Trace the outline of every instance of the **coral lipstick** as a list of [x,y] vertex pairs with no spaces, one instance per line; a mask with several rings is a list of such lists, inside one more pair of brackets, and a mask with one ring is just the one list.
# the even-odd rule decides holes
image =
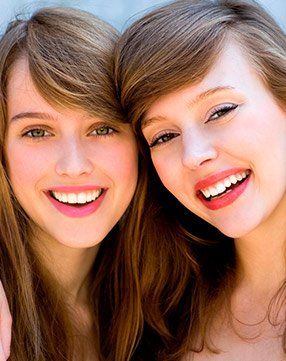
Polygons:
[[246,169],[240,168],[232,168],[214,174],[197,182],[195,185],[195,191],[197,192],[203,189],[207,188],[224,179],[228,177],[229,176],[239,173],[245,170]]
[[208,199],[202,194],[201,190],[213,186],[218,182],[222,181],[229,176],[237,174],[246,170],[239,168],[234,168],[215,174],[200,181],[195,185],[196,195],[199,199],[208,209],[213,210],[217,210],[227,206],[233,203],[246,189],[249,183],[250,177],[252,175],[249,175],[240,182],[234,185],[233,184],[233,188],[226,189],[226,191],[220,195],[210,197],[210,199]]

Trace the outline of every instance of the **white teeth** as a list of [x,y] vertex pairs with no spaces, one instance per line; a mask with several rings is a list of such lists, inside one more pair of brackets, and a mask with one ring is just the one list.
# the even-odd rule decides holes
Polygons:
[[237,182],[236,176],[232,175],[229,177],[229,178],[232,184],[236,184]]
[[60,195],[61,198],[59,200],[65,203],[69,202],[68,201],[68,197],[67,194],[63,194],[65,193],[61,194]]
[[77,203],[83,204],[87,202],[87,195],[85,193],[81,193],[77,195]]
[[64,203],[75,204],[83,204],[96,200],[102,193],[102,189],[98,189],[100,190],[96,190],[88,192],[82,192],[77,194],[75,193],[68,193],[56,192],[52,191],[53,196],[60,202]]
[[210,198],[211,196],[213,197],[221,194],[224,193],[227,188],[231,187],[232,184],[235,184],[245,178],[250,174],[250,173],[249,169],[240,173],[235,174],[225,178],[224,180],[220,181],[209,187],[205,189],[201,190],[201,191],[205,197],[206,198]]
[[210,190],[202,190],[202,192],[206,198],[209,198],[211,195],[209,191]]
[[90,193],[87,193],[86,197],[86,201],[89,202],[91,202],[93,199],[92,193],[88,192]]
[[217,187],[209,187],[208,189],[211,195],[211,196],[215,196],[218,195],[219,192],[218,191],[216,188]]
[[101,194],[103,192],[100,190],[96,190],[98,191],[93,191],[91,194],[92,201],[93,200],[97,199]]
[[223,193],[224,192],[226,188],[223,183],[218,183],[216,184],[216,188],[218,192],[219,193]]
[[76,194],[72,193],[67,195],[68,201],[68,203],[73,204],[77,203],[77,198]]
[[231,180],[228,178],[227,177],[224,181],[224,184],[226,188],[231,186]]

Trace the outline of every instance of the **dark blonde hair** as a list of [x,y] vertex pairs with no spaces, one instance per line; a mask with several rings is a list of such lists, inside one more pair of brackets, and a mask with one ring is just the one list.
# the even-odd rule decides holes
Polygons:
[[[197,218],[176,202],[161,185],[150,160],[149,150],[142,134],[141,124],[149,108],[159,97],[201,81],[214,64],[228,39],[233,39],[241,48],[280,106],[286,109],[286,38],[284,33],[270,16],[253,0],[178,0],[154,10],[139,19],[124,32],[118,43],[115,53],[115,79],[118,97],[126,117],[133,125],[140,141],[140,147],[150,173],[147,194],[152,194],[145,202],[144,207],[148,209],[142,222],[149,243],[160,243],[160,237],[164,239],[159,252],[161,258],[169,260],[168,267],[162,267],[156,283],[156,269],[152,278],[149,271],[149,287],[142,283],[143,305],[147,322],[151,329],[161,337],[162,342],[154,345],[158,359],[166,361],[180,360],[189,351],[199,352],[206,346],[213,349],[208,334],[210,324],[223,303],[228,300],[235,285],[236,256],[233,241],[214,231],[205,224],[199,224]],[[174,252],[172,246],[180,244],[183,253]],[[148,307],[145,302],[150,301],[159,306]],[[284,332],[283,346],[286,353],[286,337]],[[167,234],[169,238],[168,243],[164,241]],[[203,239],[214,240],[205,243]],[[160,231],[156,232],[156,225]]]
[[[0,277],[3,282],[13,317],[13,329],[10,361],[45,360],[53,361],[73,360],[75,350],[79,358],[80,344],[84,345],[84,337],[77,339],[75,326],[71,321],[71,312],[66,305],[61,287],[41,262],[30,241],[33,225],[15,198],[9,183],[9,177],[6,164],[5,143],[7,124],[7,85],[12,67],[21,57],[27,59],[32,80],[40,93],[51,105],[83,110],[93,115],[116,122],[124,122],[120,112],[120,108],[115,99],[115,91],[112,77],[113,73],[113,52],[115,43],[118,39],[118,33],[110,26],[96,17],[83,11],[64,8],[46,8],[38,11],[28,20],[18,19],[10,24],[0,42],[0,72],[1,76],[0,93],[0,138],[1,152],[0,177]],[[90,278],[89,298],[94,318],[95,337],[94,344],[100,360],[121,361],[130,360],[142,328],[142,314],[140,303],[137,266],[138,260],[135,240],[138,213],[131,204],[124,216],[125,220],[134,217],[134,222],[126,228],[124,221],[120,222],[101,244]]]

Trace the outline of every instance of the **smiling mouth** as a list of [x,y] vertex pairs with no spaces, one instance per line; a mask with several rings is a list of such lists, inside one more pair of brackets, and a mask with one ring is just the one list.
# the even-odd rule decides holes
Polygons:
[[65,192],[49,191],[50,196],[56,201],[61,204],[70,206],[78,208],[83,207],[90,204],[95,201],[103,194],[104,190],[103,188],[95,190],[86,192],[74,193],[71,192],[67,193]]
[[249,170],[244,170],[246,171],[239,172],[233,175],[227,177],[207,188],[198,191],[198,195],[203,197],[206,201],[210,202],[216,199],[222,198],[224,196],[228,193],[229,193],[238,187],[248,179],[250,175],[251,171]]

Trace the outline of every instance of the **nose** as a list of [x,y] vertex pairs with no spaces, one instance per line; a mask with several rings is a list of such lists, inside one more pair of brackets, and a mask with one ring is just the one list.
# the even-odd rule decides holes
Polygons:
[[195,131],[197,132],[191,131],[193,132],[187,132],[183,134],[182,143],[182,165],[190,169],[194,170],[211,161],[217,158],[218,154],[216,149],[212,141],[209,136],[205,134],[201,131]]
[[76,178],[80,176],[90,174],[93,170],[93,164],[86,154],[86,150],[84,144],[79,140],[74,139],[70,139],[66,141],[61,143],[59,151],[59,155],[58,159],[56,163],[56,173],[59,175],[64,176],[62,175],[68,176],[72,178]]

